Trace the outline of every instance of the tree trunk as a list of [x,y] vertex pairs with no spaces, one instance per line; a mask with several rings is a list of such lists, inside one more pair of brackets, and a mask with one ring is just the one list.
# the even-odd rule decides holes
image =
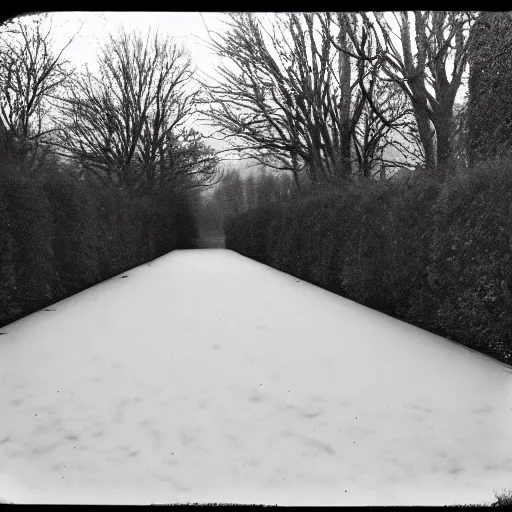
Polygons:
[[370,179],[371,177],[371,167],[370,162],[368,158],[368,155],[365,154],[362,160],[361,173],[364,179]]
[[437,143],[437,165],[436,174],[441,179],[452,173],[450,171],[453,163],[451,147],[453,120],[453,114],[452,109],[447,109],[436,119],[435,124]]
[[342,169],[342,177],[351,177],[352,173],[351,145],[352,134],[351,133],[350,128],[345,128],[344,133],[342,134],[340,143],[341,147],[341,159],[343,168]]
[[425,154],[425,168],[427,173],[435,175],[438,163],[437,158],[436,130],[427,113],[423,108],[413,105],[413,108],[417,124],[420,138]]
[[291,156],[292,160],[292,170],[294,182],[297,188],[298,193],[300,194],[302,193],[302,189],[300,183],[299,175],[299,171],[298,158],[295,152],[292,152]]
[[[352,122],[351,113],[351,101],[352,97],[351,86],[351,68],[350,57],[346,52],[341,54],[339,60],[339,65],[340,101],[340,126],[341,130],[340,137],[341,161],[342,165],[341,175],[344,177],[350,177],[352,173],[351,150],[351,141],[352,133],[351,126]],[[339,15],[340,28],[338,36],[338,43],[340,47],[352,51],[353,50],[348,40],[348,19]]]

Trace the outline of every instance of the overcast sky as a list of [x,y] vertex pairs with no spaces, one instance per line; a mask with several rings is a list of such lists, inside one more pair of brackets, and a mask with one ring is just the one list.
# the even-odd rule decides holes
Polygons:
[[[63,48],[74,35],[73,41],[65,51],[65,55],[74,66],[81,67],[87,63],[94,68],[94,63],[99,46],[107,40],[108,34],[115,33],[122,27],[129,31],[138,30],[145,34],[150,30],[172,36],[178,42],[183,44],[190,52],[193,63],[201,72],[214,75],[214,67],[215,59],[200,38],[204,40],[208,39],[207,26],[209,30],[218,30],[222,28],[222,18],[226,16],[220,13],[178,12],[119,12],[55,12],[51,14],[53,30],[53,38],[57,49]],[[208,143],[220,150],[224,145],[209,138]],[[201,130],[206,134],[209,130],[203,126]]]
[[93,61],[99,44],[106,40],[108,34],[114,32],[123,27],[129,30],[137,29],[144,33],[150,30],[173,36],[178,41],[182,43],[190,50],[195,65],[203,71],[208,72],[213,71],[213,60],[211,54],[198,38],[207,39],[208,35],[205,26],[205,22],[210,30],[219,30],[222,26],[222,19],[225,15],[220,13],[178,12],[58,12],[52,14],[56,42],[65,43],[73,34],[78,33],[66,53],[74,63],[79,64]]
[[[212,31],[223,31],[223,20],[227,16],[220,12],[209,13],[189,12],[116,12],[58,12],[52,14],[55,27],[56,41],[65,44],[73,34],[78,33],[67,52],[68,57],[75,63],[80,65],[86,62],[94,62],[96,52],[99,44],[104,41],[109,33],[114,32],[124,26],[127,30],[137,29],[144,33],[150,30],[155,30],[172,36],[190,50],[194,63],[200,71],[209,74],[214,74],[214,67],[218,59],[208,50],[200,39],[208,39],[208,34],[205,25]],[[466,89],[464,85],[459,91],[456,100],[461,101]],[[390,18],[391,26],[395,22]]]
[[[223,31],[225,14],[218,12],[211,13],[189,12],[115,12],[55,12],[51,14],[54,38],[57,50],[61,48],[74,36],[73,40],[65,52],[66,56],[77,68],[88,62],[93,68],[97,51],[102,43],[106,41],[109,33],[115,33],[122,27],[129,31],[135,29],[140,31],[144,34],[150,30],[171,36],[184,45],[190,52],[194,64],[198,70],[209,75],[215,75],[215,64],[219,62],[218,57],[214,56],[201,39],[208,40],[207,28],[211,31]],[[226,147],[223,143],[208,138],[208,143],[218,150]],[[456,98],[461,101],[466,89],[463,85]],[[202,124],[199,129],[206,135],[212,131]]]

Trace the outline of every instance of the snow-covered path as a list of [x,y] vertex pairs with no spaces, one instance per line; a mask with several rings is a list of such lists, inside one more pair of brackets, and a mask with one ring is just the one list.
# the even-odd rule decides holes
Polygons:
[[0,498],[20,503],[126,503],[225,502],[281,504],[442,504],[493,501],[493,489],[512,486],[512,374],[498,363],[407,324],[395,320],[227,250],[207,249],[175,252],[98,285],[53,306],[0,329],[0,377]]

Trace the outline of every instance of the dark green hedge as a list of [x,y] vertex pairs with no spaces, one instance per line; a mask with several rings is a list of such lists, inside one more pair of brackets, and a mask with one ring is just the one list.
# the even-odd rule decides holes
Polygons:
[[405,184],[385,182],[353,183],[342,189],[303,198],[279,207],[250,211],[226,222],[226,247],[365,305],[440,334],[510,364],[512,359],[512,161],[502,161],[483,165],[440,186],[421,175]]
[[125,192],[109,187],[101,187],[59,170],[43,173],[38,179],[15,175],[5,164],[0,167],[0,326],[5,325],[23,316],[47,306],[88,287],[178,248],[189,248],[194,246],[197,234],[190,193],[165,190],[143,195]]

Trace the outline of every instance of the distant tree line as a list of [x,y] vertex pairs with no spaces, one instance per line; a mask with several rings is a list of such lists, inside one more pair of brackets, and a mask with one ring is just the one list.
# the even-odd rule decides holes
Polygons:
[[292,176],[260,166],[244,176],[240,167],[227,168],[222,172],[221,177],[215,187],[210,188],[202,195],[197,211],[199,228],[203,233],[213,235],[222,235],[225,220],[232,216],[257,208],[264,207],[275,203],[289,201],[298,194],[294,185]]
[[65,47],[57,50],[52,42],[53,29],[49,16],[37,15],[11,20],[0,27],[0,326],[177,248],[194,248],[197,232],[195,210],[200,190],[216,182],[218,158],[192,127],[197,91],[193,82],[194,69],[185,50],[170,39],[156,34],[143,35],[121,31],[100,48],[96,65],[76,70],[63,58]]
[[[314,185],[290,201],[272,204],[233,215],[224,223],[227,247],[351,299],[456,341],[512,365],[512,243],[511,204],[512,150],[510,100],[512,21],[510,13],[421,11],[396,13],[283,15],[290,32],[288,40],[301,42],[288,61],[286,77],[273,83],[326,86],[329,81],[327,68],[338,59],[338,78],[348,57],[354,78],[350,83],[350,109],[345,119],[360,116],[354,126],[360,128],[365,111],[359,102],[386,127],[387,115],[375,102],[375,94],[391,84],[412,117],[411,133],[420,150],[412,158],[403,152],[404,166],[415,170],[402,180],[390,178],[382,173],[365,173],[358,156],[371,141],[352,131],[352,169],[349,173],[340,155],[336,164],[321,163],[348,179],[334,180],[325,170],[326,179],[317,179],[310,167],[314,160],[306,148],[308,139],[316,142],[322,156],[336,149],[323,141],[335,133],[324,122],[327,132],[314,138],[314,120],[330,115],[329,108],[319,108],[329,96],[314,86],[304,109],[314,119],[298,127],[299,143],[291,138],[293,122],[285,132],[285,113],[273,92],[257,93],[260,60],[276,71],[283,68],[276,53],[281,45],[268,46],[278,32],[263,28],[253,15],[232,15],[232,34],[243,32],[253,48],[246,55],[245,75],[226,65],[224,82],[219,83],[219,105],[235,90],[224,85],[236,81],[245,109],[249,103],[257,117],[243,117],[244,110],[212,107],[212,115],[224,120],[225,135],[231,133],[236,147],[234,126],[238,123],[244,138],[253,142],[244,151],[258,151],[264,140],[257,130],[285,141],[275,156],[268,144],[261,159],[289,160],[280,167],[295,176],[305,174]],[[454,98],[468,68],[468,92],[465,102],[457,105]],[[375,68],[375,85],[371,89],[364,66]],[[215,44],[220,48],[234,43],[222,34]],[[329,43],[340,53],[327,59]],[[332,23],[338,28],[337,36],[327,37]],[[294,167],[292,153],[299,154],[301,165]],[[338,155],[348,154],[339,146]],[[339,81],[334,89],[340,95]],[[344,101],[337,101],[340,110]]]

